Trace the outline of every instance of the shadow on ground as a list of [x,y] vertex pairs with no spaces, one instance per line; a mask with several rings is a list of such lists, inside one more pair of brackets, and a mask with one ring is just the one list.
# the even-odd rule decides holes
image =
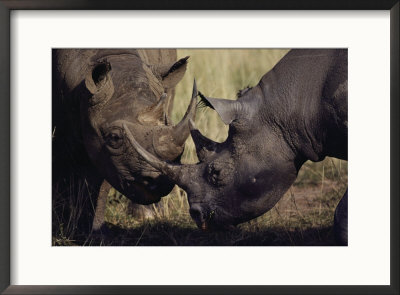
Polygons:
[[95,235],[85,239],[78,239],[65,243],[62,241],[53,241],[53,244],[59,246],[83,245],[90,246],[336,246],[332,227],[315,228],[287,230],[279,227],[251,231],[238,228],[230,231],[208,232],[204,232],[192,227],[183,227],[163,222],[157,222],[155,223],[147,223],[132,229],[125,229],[111,224],[107,224],[107,234],[101,235]]

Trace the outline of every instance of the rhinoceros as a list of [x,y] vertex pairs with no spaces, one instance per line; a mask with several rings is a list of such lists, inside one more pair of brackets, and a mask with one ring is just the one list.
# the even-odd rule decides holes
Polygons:
[[100,229],[104,215],[105,201],[110,185],[137,204],[149,204],[157,202],[171,191],[175,183],[140,158],[134,149],[126,142],[123,124],[147,150],[164,160],[179,161],[186,140],[190,133],[188,120],[194,117],[196,107],[194,98],[181,122],[174,126],[170,118],[176,86],[186,71],[188,57],[177,60],[176,50],[168,49],[159,50],[125,49],[54,49],[52,53],[53,63],[53,131],[52,149],[53,189],[53,224],[63,224],[65,233],[67,226],[70,234],[76,230],[86,232]]
[[[203,136],[191,120],[191,134],[194,140],[199,163],[191,165],[177,165],[163,161],[146,151],[135,139],[134,135],[125,127],[128,138],[137,151],[154,167],[187,191],[190,208],[190,214],[199,227],[204,228],[229,227],[255,218],[270,210],[293,184],[301,167],[307,160],[320,161],[327,156],[347,160],[348,149],[347,88],[347,49],[326,49],[314,50],[300,49],[292,50],[270,71],[263,76],[257,86],[240,91],[237,100],[209,98],[199,93],[203,103],[217,111],[224,123],[229,125],[228,139],[222,143],[215,142]],[[339,244],[347,244],[347,192],[335,212],[335,224]]]

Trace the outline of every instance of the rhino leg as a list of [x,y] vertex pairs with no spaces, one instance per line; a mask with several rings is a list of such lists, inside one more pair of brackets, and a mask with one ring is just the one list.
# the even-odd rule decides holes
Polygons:
[[95,212],[93,220],[92,231],[93,234],[99,233],[104,234],[104,232],[105,228],[103,227],[104,223],[104,219],[107,200],[108,195],[111,188],[111,185],[105,180],[104,180],[100,187],[96,205]]
[[347,246],[348,244],[348,190],[346,190],[346,192],[340,201],[335,211],[334,218],[334,227],[335,237],[337,244],[343,246]]

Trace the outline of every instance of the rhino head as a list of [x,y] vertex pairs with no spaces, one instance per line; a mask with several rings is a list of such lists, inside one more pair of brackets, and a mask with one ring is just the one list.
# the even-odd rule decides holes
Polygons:
[[[194,141],[199,162],[192,165],[174,165],[163,161],[146,151],[135,139],[128,126],[124,126],[131,145],[154,167],[175,182],[187,192],[190,206],[190,214],[199,227],[203,229],[214,228],[228,228],[257,217],[261,215],[273,207],[294,181],[303,160],[295,160],[295,155],[289,146],[283,144],[278,134],[274,137],[274,131],[267,128],[255,128],[251,121],[256,119],[258,115],[254,110],[259,101],[261,93],[256,89],[249,91],[247,99],[235,101],[202,97],[204,102],[219,112],[223,121],[229,125],[229,135],[225,142],[219,143],[213,141],[202,135],[190,119],[191,134]],[[257,142],[261,138],[268,138],[262,142]]]
[[185,141],[190,133],[188,122],[195,114],[195,98],[193,98],[181,122],[174,126],[168,115],[169,106],[175,85],[181,80],[186,70],[188,56],[170,65],[147,65],[136,55],[111,55],[93,63],[88,70],[80,88],[80,93],[84,91],[85,95],[80,95],[80,109],[83,140],[88,154],[91,160],[111,185],[133,201],[140,204],[147,204],[156,202],[171,191],[174,185],[172,181],[139,157],[136,151],[127,141],[126,132],[132,133],[149,152],[164,160],[173,161],[178,160],[183,151]]

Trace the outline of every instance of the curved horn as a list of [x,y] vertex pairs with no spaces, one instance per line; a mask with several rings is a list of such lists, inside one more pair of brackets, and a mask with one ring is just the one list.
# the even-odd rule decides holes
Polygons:
[[203,161],[214,154],[219,144],[219,143],[216,142],[208,138],[201,134],[201,133],[195,126],[194,122],[190,118],[189,123],[189,124],[191,135],[195,145],[197,155],[199,160]]
[[137,142],[127,126],[123,123],[123,127],[125,131],[126,136],[130,143],[140,156],[142,157],[153,167],[169,178],[180,186],[185,189],[187,186],[187,180],[190,174],[190,167],[193,165],[173,165],[160,160],[155,156],[148,152]]
[[185,114],[181,121],[175,126],[173,127],[172,132],[172,137],[174,141],[177,146],[183,146],[190,133],[189,124],[189,120],[193,119],[195,118],[196,110],[196,99],[198,95],[197,87],[196,85],[196,81],[194,80],[192,95],[191,101]]
[[183,153],[185,141],[189,136],[190,132],[189,127],[189,120],[195,117],[196,109],[196,105],[197,89],[195,81],[194,83],[192,97],[191,101],[185,114],[182,120],[175,126],[168,126],[165,128],[160,129],[153,134],[153,147],[157,155],[161,157],[161,159],[166,160],[175,160]]

